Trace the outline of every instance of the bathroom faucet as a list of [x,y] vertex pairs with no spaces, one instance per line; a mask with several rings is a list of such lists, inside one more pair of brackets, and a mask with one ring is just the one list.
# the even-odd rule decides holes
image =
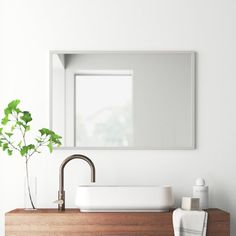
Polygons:
[[64,182],[64,169],[67,163],[74,159],[81,159],[87,162],[89,165],[91,169],[91,182],[95,182],[95,167],[92,161],[87,157],[83,155],[79,154],[74,154],[76,155],[72,155],[66,158],[62,163],[59,170],[59,183],[58,200],[55,202],[58,203],[58,210],[60,211],[64,211],[65,209],[65,199]]

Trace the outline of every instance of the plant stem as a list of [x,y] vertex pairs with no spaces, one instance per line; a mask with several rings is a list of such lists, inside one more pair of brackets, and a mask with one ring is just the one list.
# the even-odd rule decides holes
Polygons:
[[18,151],[20,151],[20,149],[14,146],[12,142],[9,141],[11,140],[8,140],[6,136],[3,134],[1,134],[1,135],[6,142],[14,149]]
[[34,153],[38,152],[38,149],[43,146],[45,146],[43,145],[47,143],[47,141],[45,142],[46,137],[42,142],[37,145],[37,147],[35,147],[35,149],[29,154],[28,155],[26,158],[27,163],[28,162],[30,158]]
[[[23,132],[21,125],[18,125],[19,128],[21,132],[23,139],[24,144],[26,147],[26,139],[25,138],[26,130],[25,128]],[[18,117],[18,115],[15,116],[16,122],[20,121],[19,120]]]
[[28,163],[27,159],[25,163],[26,165],[26,175],[27,187],[30,201],[33,209],[36,209],[32,199],[31,191],[29,183],[29,174],[28,167]]

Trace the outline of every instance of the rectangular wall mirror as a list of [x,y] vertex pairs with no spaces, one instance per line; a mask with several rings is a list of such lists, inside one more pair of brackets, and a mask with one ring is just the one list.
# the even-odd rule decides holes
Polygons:
[[63,136],[63,143],[62,148],[93,149],[195,149],[195,53],[171,51],[166,52],[126,51],[113,52],[87,51],[50,51],[50,125],[53,130]]

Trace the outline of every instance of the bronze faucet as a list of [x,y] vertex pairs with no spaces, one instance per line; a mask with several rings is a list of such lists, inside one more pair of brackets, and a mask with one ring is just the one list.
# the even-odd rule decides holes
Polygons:
[[59,170],[59,184],[58,199],[56,202],[58,205],[58,210],[60,211],[64,211],[65,209],[65,199],[64,182],[64,169],[67,163],[74,159],[81,159],[87,162],[89,165],[91,169],[91,182],[95,182],[95,167],[92,161],[87,157],[83,155],[79,154],[74,154],[76,155],[72,155],[66,158],[62,163]]

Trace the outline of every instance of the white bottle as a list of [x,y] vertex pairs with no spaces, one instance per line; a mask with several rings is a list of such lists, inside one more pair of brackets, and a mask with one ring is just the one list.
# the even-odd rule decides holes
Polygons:
[[203,209],[208,209],[209,193],[209,192],[208,186],[205,185],[205,180],[202,178],[198,178],[195,183],[195,186],[193,186],[193,197],[195,198],[199,198],[200,200],[200,208]]

